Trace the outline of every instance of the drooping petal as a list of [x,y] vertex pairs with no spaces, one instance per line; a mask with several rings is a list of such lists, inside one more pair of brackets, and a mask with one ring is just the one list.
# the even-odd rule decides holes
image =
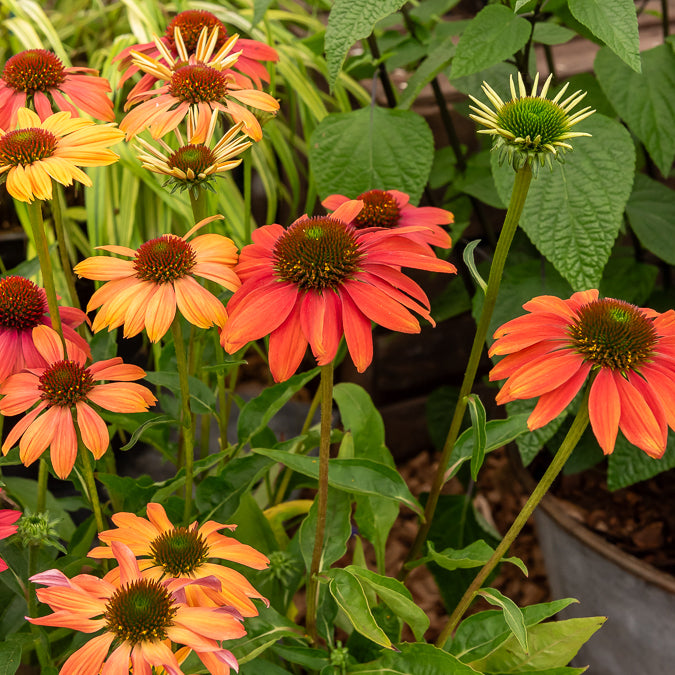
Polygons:
[[88,674],[99,673],[114,638],[114,634],[107,632],[99,636],[95,637],[90,640],[82,647],[71,655],[63,665],[60,671],[60,675],[84,675]]
[[55,427],[53,439],[51,444],[50,455],[55,472],[62,480],[68,477],[74,465],[77,453],[77,438],[74,426],[71,412],[69,408],[55,408],[58,412],[55,423]]
[[168,330],[175,316],[176,306],[176,298],[173,286],[169,283],[157,285],[148,301],[145,316],[145,325],[148,336],[151,342],[156,342],[164,336]]
[[355,366],[360,373],[365,371],[372,361],[373,355],[373,346],[371,321],[356,307],[349,294],[341,294],[342,310],[342,320],[347,347]]
[[588,403],[590,423],[597,441],[605,455],[613,453],[619,426],[619,422],[621,415],[621,403],[615,380],[617,376],[608,369],[600,369],[592,384]]
[[105,452],[109,445],[109,436],[107,426],[101,417],[89,405],[81,401],[76,403],[77,424],[81,434],[83,444],[91,452],[95,459],[99,459]]
[[302,330],[299,307],[290,312],[284,322],[270,334],[269,343],[269,366],[275,382],[283,382],[295,373],[303,358],[307,348],[308,341]]

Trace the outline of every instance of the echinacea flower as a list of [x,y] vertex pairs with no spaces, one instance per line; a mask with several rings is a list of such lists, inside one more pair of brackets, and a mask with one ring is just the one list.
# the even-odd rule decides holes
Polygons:
[[222,303],[196,281],[195,276],[213,281],[230,290],[236,290],[241,283],[233,268],[237,261],[237,248],[229,238],[216,234],[205,234],[187,241],[198,230],[209,222],[223,216],[212,216],[199,222],[182,237],[166,234],[146,242],[136,250],[121,246],[102,246],[98,248],[130,258],[126,260],[104,256],[90,257],[77,264],[73,270],[80,276],[91,279],[108,281],[93,294],[86,311],[100,308],[91,327],[96,332],[107,326],[111,330],[119,326],[124,325],[124,337],[131,337],[146,329],[150,340],[155,343],[168,331],[177,310],[192,324],[202,328],[225,325],[227,314]]
[[191,109],[196,113],[209,114],[213,109],[229,114],[236,123],[243,123],[245,133],[257,142],[262,138],[262,129],[255,115],[241,104],[247,105],[259,110],[275,113],[279,108],[279,102],[267,93],[254,89],[246,89],[238,85],[230,69],[239,57],[239,52],[232,53],[238,39],[237,35],[230,37],[217,52],[213,54],[217,39],[217,27],[209,34],[203,29],[194,54],[189,55],[181,37],[180,27],[175,27],[175,41],[178,55],[174,56],[159,39],[154,39],[161,58],[154,58],[138,53],[133,53],[133,62],[142,70],[163,83],[159,88],[130,94],[124,110],[136,105],[120,123],[120,128],[126,132],[129,140],[148,127],[153,138],[158,138],[176,128]]
[[[9,376],[22,370],[46,366],[46,362],[37,350],[33,342],[32,329],[39,325],[53,326],[48,311],[48,305],[45,291],[29,280],[19,276],[0,277],[0,355],[0,383],[6,380]],[[70,307],[59,307],[63,332],[69,351],[75,348],[82,350],[86,356],[91,356],[87,342],[74,330],[86,320],[86,316],[81,310]]]
[[91,178],[78,167],[104,166],[115,162],[120,158],[108,147],[122,141],[125,135],[112,124],[98,125],[88,120],[71,117],[70,112],[58,112],[41,121],[37,113],[21,107],[17,112],[17,120],[15,128],[7,130],[0,129],[0,175],[7,173],[6,184],[9,194],[20,201],[31,202],[35,199],[47,200],[52,198],[52,179],[64,185],[72,185],[74,179],[88,186],[92,185]]
[[187,582],[182,586],[144,577],[131,550],[123,544],[112,542],[112,550],[119,564],[119,573],[115,582],[82,573],[70,579],[55,568],[32,576],[30,581],[46,586],[36,590],[38,600],[48,605],[54,613],[38,618],[25,617],[33,624],[66,628],[90,634],[102,631],[68,657],[60,670],[61,675],[85,674],[110,673],[130,673],[149,675],[153,668],[163,668],[172,675],[184,675],[171,648],[172,643],[189,647],[197,653],[213,675],[227,675],[230,667],[237,669],[237,661],[231,653],[220,646],[219,641],[243,637],[246,632],[239,619],[229,608],[189,606],[184,600],[184,587],[207,583],[199,580]]
[[507,379],[496,398],[499,404],[519,399],[540,398],[527,423],[531,431],[544,426],[564,410],[591,375],[592,379],[588,405],[591,427],[605,455],[612,453],[619,428],[628,441],[653,457],[662,457],[666,447],[668,426],[675,430],[675,311],[660,313],[650,309],[639,308],[621,300],[600,298],[597,289],[576,293],[567,301],[551,296],[539,296],[522,305],[529,313],[509,321],[496,331],[490,355],[507,355],[490,371],[490,380]]
[[553,99],[546,98],[553,75],[548,77],[539,95],[536,94],[540,75],[535,76],[531,92],[528,96],[521,73],[518,73],[518,93],[511,76],[510,81],[512,100],[505,103],[489,84],[483,83],[482,88],[494,109],[470,95],[475,106],[470,106],[474,113],[470,117],[487,128],[477,132],[494,136],[493,150],[499,151],[500,162],[505,159],[517,170],[526,165],[530,165],[535,170],[546,162],[552,167],[552,159],[561,159],[565,151],[574,149],[568,141],[574,137],[591,136],[587,133],[572,131],[572,127],[595,112],[587,107],[570,114],[573,108],[585,97],[586,93],[578,91],[561,101],[569,84],[564,86]]
[[[44,325],[33,328],[33,343],[47,365],[12,375],[0,385],[0,413],[7,416],[27,413],[11,430],[2,446],[2,451],[5,455],[18,441],[21,460],[27,467],[49,447],[51,460],[56,474],[63,479],[67,478],[73,468],[78,448],[76,425],[83,444],[98,460],[109,447],[108,429],[100,415],[91,407],[92,403],[110,411],[124,413],[145,412],[156,400],[148,388],[133,382],[146,374],[140,367],[126,364],[118,357],[94,363],[84,368],[85,356],[79,349],[73,354],[64,354],[62,342],[56,331]],[[113,380],[109,384],[96,384],[102,380]]]
[[[178,57],[175,35],[175,28],[179,29],[187,52],[193,54],[196,50],[200,36],[204,28],[210,33],[217,28],[216,50],[220,49],[228,39],[227,28],[214,14],[203,10],[186,10],[176,15],[167,26],[165,33],[159,40],[173,56]],[[249,88],[253,85],[260,90],[263,82],[269,82],[269,74],[266,67],[261,62],[267,61],[276,62],[279,57],[275,49],[266,44],[250,39],[238,38],[237,47],[242,52],[232,68],[232,75],[236,83],[243,88]],[[139,53],[152,58],[158,58],[160,53],[155,42],[133,45],[124,49],[114,60],[120,62],[120,70],[126,70],[120,81],[120,86],[140,70],[133,62],[133,53]],[[150,89],[156,80],[153,75],[146,73],[130,93],[133,94]]]
[[[209,521],[200,526],[195,521],[188,527],[174,526],[168,518],[163,507],[157,503],[148,503],[147,508],[147,519],[128,513],[117,513],[111,517],[117,528],[101,532],[98,539],[109,545],[118,541],[129,547],[137,558],[140,569],[144,577],[157,580],[170,579],[189,579],[196,580],[210,578],[218,580],[220,587],[189,586],[184,589],[191,605],[202,606],[232,606],[243,616],[255,616],[259,612],[249,598],[263,599],[241,573],[210,560],[214,558],[232,561],[256,569],[265,569],[269,564],[268,558],[251,547],[219,533],[223,528],[233,530],[236,526]],[[113,558],[113,549],[109,546],[101,546],[93,549],[88,555],[94,558]],[[117,571],[113,570],[109,574],[114,575]]]
[[0,129],[7,129],[15,124],[18,109],[32,104],[40,119],[44,120],[55,112],[54,108],[61,111],[67,111],[74,117],[78,117],[78,109],[101,121],[111,122],[115,119],[112,102],[108,96],[111,89],[107,79],[98,76],[98,71],[84,67],[64,67],[60,59],[52,52],[42,49],[31,49],[16,54],[7,60],[0,78]]
[[269,334],[269,365],[275,381],[284,381],[296,371],[309,344],[319,365],[327,365],[335,357],[341,337],[345,336],[348,349],[359,372],[363,372],[372,359],[371,321],[393,330],[408,333],[420,332],[420,326],[411,309],[433,324],[428,299],[421,287],[400,271],[401,266],[441,272],[456,272],[452,264],[436,258],[430,248],[409,238],[408,234],[428,231],[426,226],[419,225],[390,229],[373,228],[358,230],[351,224],[362,208],[362,201],[346,201],[330,217],[300,217],[287,230],[275,223],[253,231],[253,244],[243,248],[236,270],[242,280],[242,286],[228,302],[229,320],[221,334],[221,343],[230,354],[252,341]]
[[217,110],[213,112],[206,125],[199,119],[195,120],[192,109],[188,112],[187,142],[184,141],[178,129],[174,130],[177,136],[179,145],[178,149],[173,149],[161,139],[158,140],[165,154],[139,137],[137,140],[142,146],[139,156],[143,167],[155,173],[162,174],[168,177],[166,184],[172,184],[174,188],[196,190],[199,186],[212,189],[210,182],[216,177],[237,167],[243,161],[237,157],[253,143],[239,135],[243,123],[235,125],[211,148],[211,144],[218,116]]
[[[22,513],[21,511],[10,509],[0,509],[0,539],[4,539],[16,533],[19,527],[14,523],[21,517]],[[5,561],[0,557],[0,572],[4,571],[9,568]]]
[[[408,234],[409,238],[419,242],[446,248],[451,246],[451,239],[447,232],[439,226],[451,224],[454,220],[453,213],[437,207],[416,207],[409,203],[410,197],[406,194],[396,190],[385,190],[373,189],[359,195],[356,199],[363,202],[363,208],[352,222],[353,226],[359,229],[371,227],[398,228],[413,225],[426,225],[425,230]],[[345,202],[349,201],[348,197],[334,193],[322,201],[322,205],[330,211],[334,211]]]

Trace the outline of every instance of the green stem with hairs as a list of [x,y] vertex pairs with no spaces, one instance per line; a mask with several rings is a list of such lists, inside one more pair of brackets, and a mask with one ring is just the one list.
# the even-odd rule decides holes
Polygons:
[[404,579],[408,573],[405,564],[418,557],[430,530],[441,490],[445,482],[445,473],[448,462],[458,436],[467,406],[468,396],[471,392],[487,337],[489,326],[497,298],[507,256],[523,210],[532,177],[532,171],[529,165],[517,170],[508,208],[493,259],[481,313],[454,413],[425,509],[424,519],[421,524],[414,542],[410,549],[399,574],[399,579]]
[[76,426],[78,441],[78,453],[81,463],[82,473],[84,478],[89,500],[93,511],[98,533],[106,529],[96,486],[91,459],[89,455],[89,451],[82,442],[79,431]]
[[39,463],[37,491],[37,502],[36,509],[38,513],[43,513],[46,508],[46,498],[48,478],[48,469],[46,460],[41,456]]
[[207,217],[207,196],[204,190],[201,187],[198,186],[188,189],[189,196],[195,224]]
[[319,458],[319,475],[317,499],[317,519],[315,539],[307,587],[307,608],[306,629],[314,645],[318,644],[319,640],[316,623],[319,591],[319,584],[318,575],[321,570],[325,533],[327,509],[330,438],[332,415],[333,377],[333,363],[321,367],[321,416]]
[[252,216],[251,212],[252,196],[252,148],[243,154],[244,186],[244,226],[245,238],[244,243],[247,244],[251,242],[251,228]]
[[442,649],[471,603],[475,595],[480,589],[483,583],[508,551],[511,545],[517,537],[541,500],[548,491],[573,451],[587,426],[589,421],[588,406],[590,385],[586,391],[578,412],[566,436],[548,468],[489,560],[481,569],[455,608],[443,630],[436,641],[436,646]]
[[68,288],[70,298],[71,306],[81,310],[81,308],[75,285],[74,276],[72,272],[73,263],[70,258],[68,250],[68,241],[63,221],[63,213],[61,205],[62,189],[60,185],[53,184],[53,188],[54,192],[53,199],[50,201],[60,259],[61,264]]

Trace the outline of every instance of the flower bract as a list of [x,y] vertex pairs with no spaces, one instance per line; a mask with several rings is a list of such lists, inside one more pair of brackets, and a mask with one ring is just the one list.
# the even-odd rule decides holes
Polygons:
[[593,431],[604,454],[612,453],[619,428],[628,441],[654,457],[660,457],[665,451],[668,427],[675,429],[675,310],[662,313],[637,307],[621,300],[600,298],[597,289],[576,293],[568,301],[552,296],[538,296],[523,306],[529,313],[504,324],[496,332],[490,355],[506,355],[490,372],[490,380],[506,380],[497,397],[497,403],[540,397],[527,423],[531,430],[542,427],[561,413],[570,403],[590,376],[589,416]]

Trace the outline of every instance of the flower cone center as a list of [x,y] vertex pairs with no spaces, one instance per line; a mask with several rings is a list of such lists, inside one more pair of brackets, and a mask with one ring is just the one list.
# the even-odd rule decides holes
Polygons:
[[37,91],[46,91],[58,87],[65,79],[64,69],[61,60],[49,51],[40,49],[25,51],[11,57],[5,64],[2,77],[8,85],[15,90],[31,94]]
[[227,38],[227,32],[226,28],[219,19],[209,12],[202,10],[188,10],[178,14],[168,25],[166,31],[165,36],[169,42],[172,48],[175,46],[174,31],[177,26],[180,30],[182,38],[188,53],[195,53],[199,37],[203,28],[206,27],[209,34],[215,25],[219,28],[215,51],[217,52],[225,42]]
[[645,317],[637,307],[623,301],[612,299],[601,299],[582,306],[578,311],[578,318],[569,331],[575,348],[587,360],[600,367],[623,372],[634,370],[651,359],[658,336],[651,320]]
[[525,97],[506,103],[498,112],[498,126],[512,134],[514,138],[529,140],[533,146],[537,147],[553,143],[568,131],[569,127],[567,114],[559,105],[549,100],[536,97]]
[[194,528],[178,527],[163,533],[151,542],[150,550],[156,564],[162,567],[166,575],[172,577],[182,577],[189,576],[205,562],[208,557],[209,548],[201,534]]
[[172,626],[174,616],[177,610],[172,597],[163,585],[154,580],[138,579],[116,590],[107,603],[103,617],[107,624],[107,629],[120,639],[133,645],[142,642],[164,640],[167,636],[167,629]]
[[398,224],[400,212],[398,205],[393,197],[386,192],[381,190],[371,190],[360,195],[357,199],[364,202],[364,206],[355,219],[354,223],[357,228],[377,227],[392,228]]
[[198,176],[216,163],[216,158],[212,151],[205,145],[200,145],[190,144],[180,148],[170,156],[167,163],[170,168],[177,168],[187,174],[190,169]]
[[171,235],[165,235],[144,243],[137,251],[136,259],[134,263],[137,277],[143,280],[161,284],[170,282],[188,275],[194,266],[196,256],[191,246],[181,238]]
[[0,165],[25,166],[52,156],[57,146],[57,138],[50,132],[40,128],[25,128],[10,131],[0,138]]
[[48,311],[46,297],[39,287],[29,280],[18,276],[11,276],[0,280],[0,326],[4,328],[13,328],[21,330],[29,330],[41,323],[43,315]]
[[169,86],[169,93],[181,101],[186,101],[192,104],[204,102],[220,101],[227,92],[227,76],[219,71],[204,64],[199,63],[179,66],[173,73]]
[[69,407],[81,401],[86,399],[88,393],[94,386],[93,379],[88,370],[79,366],[76,362],[68,360],[61,360],[50,365],[39,378],[38,389],[42,392],[41,399],[46,401],[52,406]]
[[285,281],[297,284],[302,290],[322,290],[328,288],[336,290],[341,283],[350,278],[357,270],[359,261],[363,256],[355,236],[355,230],[341,221],[330,217],[315,217],[304,219],[294,224],[279,238],[274,249],[274,265],[277,276]]

